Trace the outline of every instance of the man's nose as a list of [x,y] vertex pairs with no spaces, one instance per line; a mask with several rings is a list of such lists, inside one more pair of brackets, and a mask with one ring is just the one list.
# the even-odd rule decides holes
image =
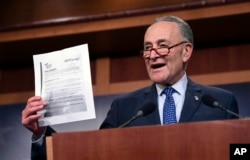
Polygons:
[[159,55],[156,48],[152,48],[150,51],[150,58],[152,58],[159,57]]

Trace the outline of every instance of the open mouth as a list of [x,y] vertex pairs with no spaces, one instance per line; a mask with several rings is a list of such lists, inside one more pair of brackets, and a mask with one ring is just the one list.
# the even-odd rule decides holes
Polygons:
[[156,69],[160,68],[166,65],[164,63],[160,63],[158,64],[153,64],[152,63],[151,68]]

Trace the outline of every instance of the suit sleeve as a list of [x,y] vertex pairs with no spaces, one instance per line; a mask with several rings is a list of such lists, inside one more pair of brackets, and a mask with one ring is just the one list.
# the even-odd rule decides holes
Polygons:
[[[228,103],[227,107],[228,105],[228,110],[229,110],[235,113],[239,114],[238,105],[237,101],[234,95],[232,94],[230,98],[229,99]],[[233,119],[237,118],[237,117],[231,114],[228,114],[228,119]]]
[[53,134],[51,133],[56,133],[55,130],[54,131],[51,127],[47,127],[45,134],[43,137],[43,141],[42,145],[37,145],[39,144],[32,143],[31,150],[31,159],[34,160],[45,160],[47,159],[46,150],[46,136],[50,136]]
[[117,109],[118,104],[117,100],[114,100],[111,105],[111,107],[107,114],[106,118],[105,119],[102,124],[101,123],[100,129],[115,128],[119,127],[118,126],[117,121],[117,111],[118,113]]

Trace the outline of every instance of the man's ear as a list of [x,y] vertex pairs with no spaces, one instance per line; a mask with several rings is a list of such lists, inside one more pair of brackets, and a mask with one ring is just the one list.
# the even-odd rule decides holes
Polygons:
[[183,53],[183,62],[187,62],[190,58],[192,54],[193,50],[193,45],[191,43],[187,43],[184,48]]

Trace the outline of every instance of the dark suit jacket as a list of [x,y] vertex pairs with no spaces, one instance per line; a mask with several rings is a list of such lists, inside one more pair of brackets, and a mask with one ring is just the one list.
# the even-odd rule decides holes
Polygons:
[[[234,112],[238,113],[238,107],[236,99],[232,93],[228,91],[218,88],[200,85],[193,82],[189,79],[183,108],[181,114],[179,123],[188,122],[206,121],[215,120],[220,120],[237,118],[233,116],[218,108],[212,108],[202,103],[201,100],[202,95],[209,94],[218,99],[218,100],[223,107]],[[116,98],[113,102],[105,120],[101,125],[99,129],[112,128],[116,128],[123,124],[136,114],[141,108],[141,107],[150,102],[157,104],[157,93],[156,89],[155,84],[150,86],[136,91],[131,93],[122,95]],[[131,122],[127,127],[137,126],[152,125],[159,125],[160,121],[158,109],[153,112],[143,117],[141,117]],[[32,148],[31,156],[33,160],[46,160],[45,144],[42,146],[35,146],[33,143]],[[45,135],[52,135],[50,134],[55,131],[48,127]]]
[[[217,99],[223,107],[234,112],[238,113],[238,107],[237,102],[234,96],[231,92],[218,88],[207,86],[200,85],[193,82],[189,79],[183,108],[181,114],[179,123],[188,122],[204,121],[230,119],[237,118],[233,116],[218,108],[212,108],[202,103],[201,100],[202,95],[208,94],[211,95]],[[115,99],[112,104],[107,116],[100,128],[116,128],[123,124],[136,114],[141,108],[141,107],[150,102],[157,104],[157,93],[156,88],[154,83],[153,85],[136,91],[128,94],[123,95]],[[144,117],[141,117],[131,122],[127,127],[136,126],[151,125],[155,125],[160,124],[160,121],[158,109],[157,108],[154,112]]]

